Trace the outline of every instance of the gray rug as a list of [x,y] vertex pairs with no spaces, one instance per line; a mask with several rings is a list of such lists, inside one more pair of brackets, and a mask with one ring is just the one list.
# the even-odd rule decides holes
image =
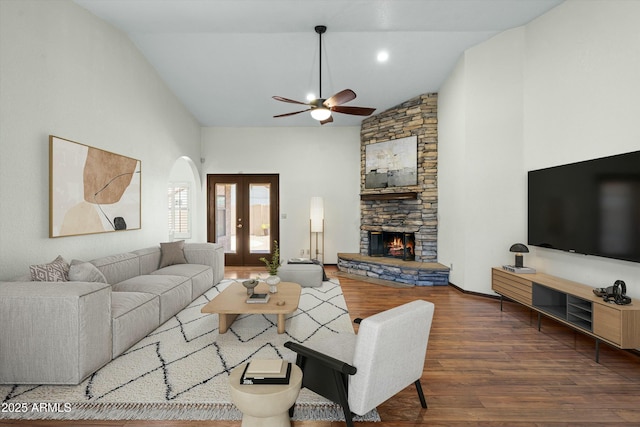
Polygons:
[[[218,334],[218,315],[200,313],[200,309],[231,283],[228,279],[210,290],[122,355],[108,364],[77,386],[0,386],[0,397],[3,407],[12,411],[0,411],[0,419],[92,419],[115,420],[143,419],[188,420],[240,420],[242,415],[231,402],[227,386],[229,372],[235,367],[253,358],[283,358],[295,363],[295,354],[282,345],[289,340],[305,344],[328,339],[338,333],[354,333],[342,292],[338,280],[334,279],[317,288],[303,288],[298,310],[287,317],[285,334],[277,334],[276,315],[249,315],[239,316],[226,334]],[[293,420],[344,420],[341,407],[306,389],[302,389],[296,403]],[[358,420],[380,421],[378,413],[374,410]]]

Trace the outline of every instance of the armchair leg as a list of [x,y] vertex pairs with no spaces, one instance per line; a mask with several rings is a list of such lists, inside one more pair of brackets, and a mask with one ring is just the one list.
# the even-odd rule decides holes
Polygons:
[[342,407],[347,427],[354,427],[352,415],[348,402],[347,394],[345,388],[343,375],[336,371],[333,371],[334,378],[338,392],[338,397],[339,403]]
[[414,382],[421,404],[421,405],[423,408],[427,408],[427,403],[425,398],[423,392],[420,381],[419,379]]

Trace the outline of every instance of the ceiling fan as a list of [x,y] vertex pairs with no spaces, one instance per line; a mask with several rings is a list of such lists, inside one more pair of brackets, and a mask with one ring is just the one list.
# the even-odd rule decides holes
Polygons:
[[315,27],[315,32],[319,34],[319,98],[313,100],[307,103],[294,100],[278,96],[273,96],[273,99],[284,102],[309,106],[310,108],[294,112],[274,116],[274,118],[289,116],[309,111],[312,117],[317,120],[323,125],[327,123],[333,122],[332,112],[354,115],[367,116],[371,115],[375,110],[375,108],[348,106],[342,105],[356,98],[356,93],[348,88],[339,92],[327,99],[322,98],[322,34],[326,32],[327,27],[320,25]]

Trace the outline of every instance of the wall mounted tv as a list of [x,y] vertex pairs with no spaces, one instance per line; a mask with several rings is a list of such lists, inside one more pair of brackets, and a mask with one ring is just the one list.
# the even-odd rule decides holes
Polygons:
[[528,171],[528,245],[636,262],[640,262],[640,151],[532,171]]

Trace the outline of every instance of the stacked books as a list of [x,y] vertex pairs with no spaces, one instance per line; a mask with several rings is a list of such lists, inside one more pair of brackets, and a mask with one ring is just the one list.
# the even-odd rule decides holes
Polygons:
[[251,384],[289,384],[291,369],[291,363],[285,361],[281,359],[276,359],[272,360],[268,359],[254,359],[247,364],[240,379],[240,383],[244,385]]
[[266,303],[269,301],[269,297],[270,297],[268,293],[253,293],[246,301],[246,303]]

